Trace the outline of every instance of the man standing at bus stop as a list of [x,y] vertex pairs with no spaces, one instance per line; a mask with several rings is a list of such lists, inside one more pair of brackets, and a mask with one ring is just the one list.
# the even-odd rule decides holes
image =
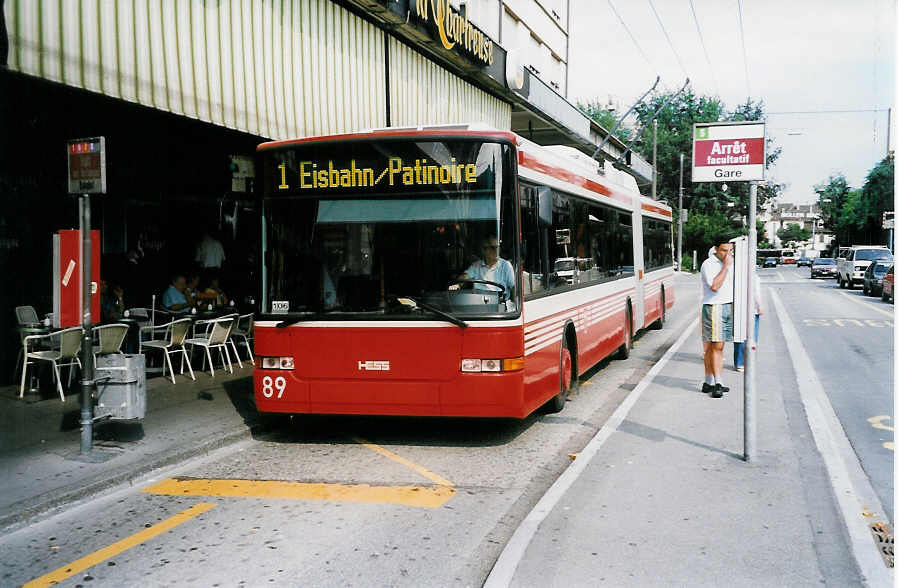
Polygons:
[[730,389],[723,386],[721,378],[723,362],[723,353],[724,343],[733,341],[733,303],[734,297],[733,274],[733,245],[726,237],[716,237],[714,252],[701,265],[701,276],[703,288],[701,321],[704,358],[705,380],[702,387],[703,392],[710,393],[713,398],[719,398]]

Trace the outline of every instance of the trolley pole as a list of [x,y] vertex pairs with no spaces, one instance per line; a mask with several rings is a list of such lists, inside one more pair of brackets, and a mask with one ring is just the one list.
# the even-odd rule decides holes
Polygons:
[[81,349],[81,410],[80,414],[81,436],[80,451],[81,455],[88,454],[92,451],[92,435],[93,413],[92,388],[93,384],[93,360],[91,329],[91,234],[90,199],[88,194],[80,194],[79,199],[80,233],[81,239],[81,265],[82,273],[81,306],[82,327],[83,331]]
[[755,388],[756,354],[756,344],[754,331],[755,311],[755,272],[757,240],[756,223],[757,193],[758,181],[750,181],[750,196],[748,222],[749,228],[748,232],[747,279],[747,301],[746,305],[747,323],[745,349],[744,396],[744,461],[751,462],[756,460],[757,425],[756,424],[757,400]]
[[679,195],[678,210],[677,252],[678,271],[682,272],[682,241],[683,219],[683,165],[684,155],[681,151],[680,156]]

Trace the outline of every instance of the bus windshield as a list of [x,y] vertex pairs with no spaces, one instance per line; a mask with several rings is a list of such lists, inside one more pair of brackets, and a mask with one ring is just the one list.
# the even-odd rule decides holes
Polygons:
[[509,145],[479,140],[433,141],[388,139],[359,141],[300,143],[261,151],[264,228],[263,312],[294,318],[422,320],[439,320],[439,312],[462,318],[513,318],[520,313],[518,230],[515,197],[516,184]]

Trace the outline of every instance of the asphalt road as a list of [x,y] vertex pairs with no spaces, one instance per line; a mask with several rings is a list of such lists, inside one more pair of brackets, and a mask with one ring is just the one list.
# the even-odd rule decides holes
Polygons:
[[589,372],[561,414],[536,414],[523,421],[497,420],[364,418],[298,418],[267,435],[181,466],[0,538],[4,564],[0,583],[17,585],[34,578],[63,579],[59,585],[171,585],[232,586],[249,585],[372,586],[480,586],[516,526],[570,462],[569,454],[580,451],[687,324],[695,318],[699,281],[693,276],[678,276],[675,304],[665,329],[645,331],[637,340],[629,360],[607,360]]
[[[894,499],[894,414],[894,349],[893,345],[894,305],[883,302],[879,297],[864,296],[859,286],[853,290],[839,289],[835,279],[809,279],[810,269],[791,266],[758,270],[763,287],[775,290],[785,306],[837,416],[890,521],[894,521],[893,503]],[[762,321],[760,345],[764,343],[764,329],[773,327]]]

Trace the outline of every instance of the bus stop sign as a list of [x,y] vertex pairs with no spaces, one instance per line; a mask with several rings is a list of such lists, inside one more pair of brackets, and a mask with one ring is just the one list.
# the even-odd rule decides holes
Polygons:
[[86,138],[67,141],[68,183],[68,193],[75,194],[106,193],[105,137]]
[[765,123],[761,121],[740,121],[736,122],[696,123],[693,126],[693,145],[692,182],[735,182],[764,180],[765,165]]

